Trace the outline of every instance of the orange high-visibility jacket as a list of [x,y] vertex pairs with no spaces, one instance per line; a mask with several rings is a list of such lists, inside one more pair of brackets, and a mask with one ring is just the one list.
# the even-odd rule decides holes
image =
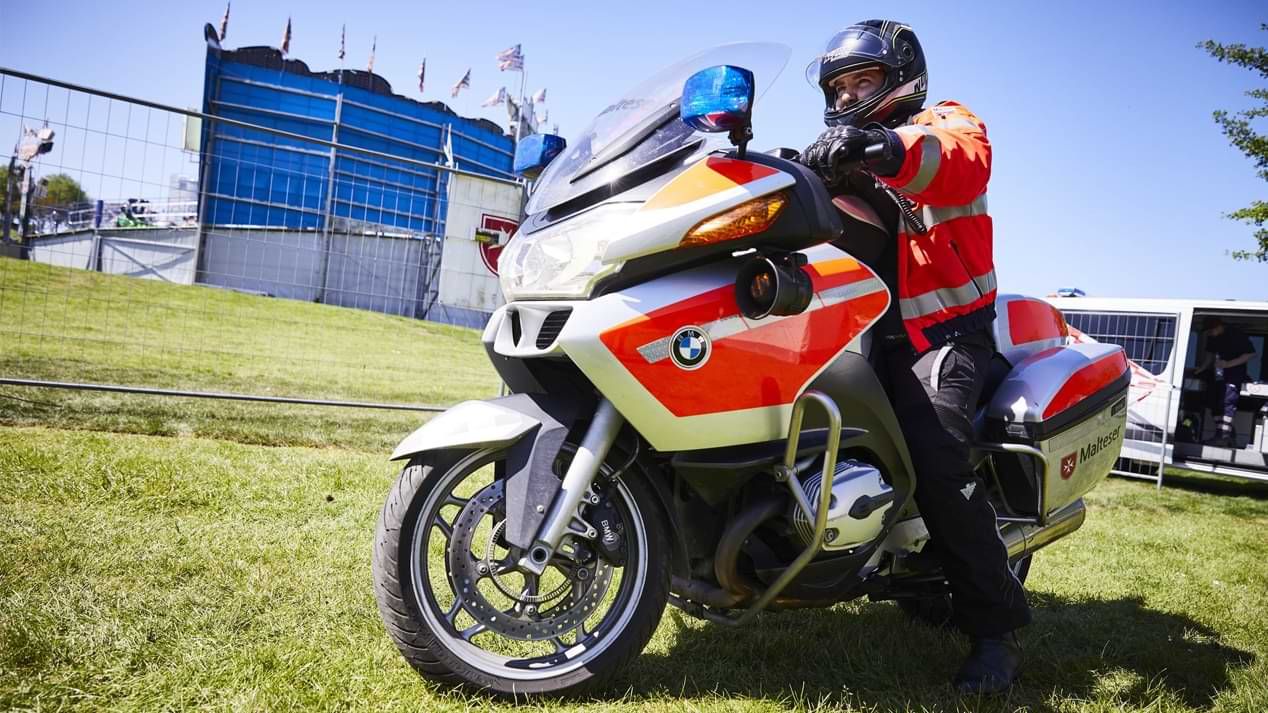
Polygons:
[[907,151],[901,168],[896,175],[879,179],[911,200],[929,232],[921,236],[903,220],[899,219],[898,298],[905,329],[918,354],[943,343],[949,338],[988,327],[995,317],[996,282],[992,254],[992,222],[987,212],[986,188],[991,171],[991,149],[983,122],[963,105],[948,100],[916,115],[907,124],[896,129]]

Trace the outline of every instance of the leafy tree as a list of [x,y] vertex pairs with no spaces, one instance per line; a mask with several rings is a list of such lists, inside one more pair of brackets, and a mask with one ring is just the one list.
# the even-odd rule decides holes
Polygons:
[[9,172],[7,162],[0,164],[0,221],[6,211],[16,215],[20,199],[20,182],[22,174],[22,166],[15,167],[12,189],[12,200],[6,194],[6,190],[9,186]]
[[72,178],[66,174],[58,173],[41,180],[44,186],[44,194],[37,203],[42,206],[55,207],[63,207],[86,202],[89,198],[82,187]]
[[[1259,176],[1268,182],[1268,136],[1254,132],[1251,121],[1268,118],[1268,87],[1248,90],[1246,95],[1260,102],[1259,106],[1243,111],[1232,113],[1220,110],[1212,114],[1230,142],[1254,162]],[[1261,47],[1249,47],[1243,44],[1222,44],[1208,40],[1197,45],[1219,61],[1250,69],[1268,80],[1268,50]],[[1268,207],[1268,201],[1256,200],[1248,206],[1230,213],[1228,217],[1256,225],[1255,237],[1258,243],[1258,250],[1235,251],[1231,254],[1235,259],[1268,262]],[[1261,24],[1260,29],[1268,32],[1268,24]]]

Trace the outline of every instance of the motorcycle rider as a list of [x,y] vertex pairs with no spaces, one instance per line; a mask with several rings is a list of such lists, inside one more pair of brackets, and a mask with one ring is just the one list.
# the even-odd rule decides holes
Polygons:
[[971,652],[952,682],[963,693],[992,693],[1008,689],[1017,674],[1021,652],[1015,632],[1031,620],[1022,585],[1009,566],[1006,549],[997,531],[996,513],[970,463],[974,413],[995,347],[988,329],[995,317],[996,284],[992,256],[992,222],[986,211],[986,188],[991,166],[991,149],[983,122],[962,105],[948,100],[922,112],[927,86],[925,56],[910,26],[895,21],[867,20],[837,33],[807,70],[807,77],[824,91],[826,131],[802,153],[801,162],[823,178],[834,195],[857,195],[873,208],[889,236],[871,261],[897,298],[876,328],[888,368],[890,394],[908,444],[917,477],[916,499],[951,590],[952,622],[972,639]]

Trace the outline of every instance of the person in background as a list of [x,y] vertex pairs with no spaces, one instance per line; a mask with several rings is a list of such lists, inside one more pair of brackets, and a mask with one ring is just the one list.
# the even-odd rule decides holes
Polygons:
[[1207,353],[1201,364],[1194,369],[1194,373],[1200,373],[1214,366],[1214,378],[1212,382],[1212,394],[1213,409],[1218,415],[1216,438],[1207,445],[1226,447],[1235,447],[1235,414],[1242,387],[1248,379],[1247,363],[1255,356],[1254,348],[1245,334],[1234,326],[1226,325],[1220,317],[1214,317],[1207,322],[1205,347]]

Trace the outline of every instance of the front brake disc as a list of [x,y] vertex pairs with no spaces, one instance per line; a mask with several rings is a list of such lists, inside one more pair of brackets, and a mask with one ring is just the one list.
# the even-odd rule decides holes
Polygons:
[[[496,578],[517,571],[511,564],[493,561],[488,552],[479,557],[473,550],[476,530],[485,517],[492,515],[496,521],[503,504],[503,481],[495,481],[471,498],[455,520],[447,554],[448,571],[455,595],[461,602],[463,609],[479,623],[505,637],[521,640],[543,640],[560,636],[577,627],[594,612],[611,583],[614,568],[597,556],[582,567],[574,567],[567,575],[566,592],[553,591],[547,595],[557,597],[549,601],[540,596],[521,597]],[[497,592],[516,602],[504,610],[487,599],[480,586],[488,578]]]

